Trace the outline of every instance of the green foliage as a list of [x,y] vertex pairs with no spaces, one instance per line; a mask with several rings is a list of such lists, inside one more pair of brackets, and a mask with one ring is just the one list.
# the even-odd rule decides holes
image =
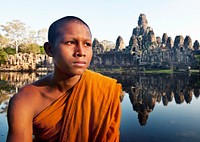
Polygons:
[[15,87],[14,86],[9,84],[8,82],[4,80],[0,80],[0,90],[10,91],[11,90],[15,89]]
[[34,43],[32,44],[25,45],[27,46],[19,49],[21,50],[18,50],[23,53],[29,53],[40,54],[41,52],[40,46],[38,44]]
[[40,46],[40,54],[45,54],[45,51],[43,46]]
[[[19,49],[23,52],[33,53],[37,54],[41,52],[42,53],[44,52],[39,50],[41,48],[35,45],[41,43],[43,44],[47,39],[47,29],[44,28],[37,31],[33,30],[26,26],[26,24],[18,20],[14,20],[10,22],[5,23],[7,24],[5,25],[0,25],[0,27],[2,30],[4,34],[5,35],[0,35],[0,49],[4,48],[9,45],[10,45],[15,48],[16,48],[16,51],[15,51],[17,54]],[[23,47],[20,49],[20,45],[21,46],[27,45],[27,43],[31,46],[25,46],[29,48],[26,49]],[[31,44],[32,43],[34,44]]]
[[10,47],[6,47],[8,48],[4,48],[4,51],[9,55],[14,55],[15,53],[15,49]]
[[200,65],[200,55],[195,55],[195,57],[198,61]]
[[10,40],[5,36],[4,36],[0,34],[0,49],[6,48],[8,45]]
[[7,53],[5,51],[1,50],[0,51],[0,64],[5,64],[7,57]]

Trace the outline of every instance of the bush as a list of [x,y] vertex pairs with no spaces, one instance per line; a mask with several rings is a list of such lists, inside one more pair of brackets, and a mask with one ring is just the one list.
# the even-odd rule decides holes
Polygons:
[[23,53],[29,53],[40,54],[41,50],[40,52],[40,46],[37,44],[30,44],[26,45],[26,47],[20,48],[19,51]]
[[43,46],[40,46],[40,54],[45,54],[45,51]]
[[14,55],[16,52],[14,48],[8,47],[3,49],[5,50],[4,51],[9,55]]
[[1,50],[0,51],[0,64],[5,64],[6,62],[7,57],[8,55],[5,51]]
[[198,61],[200,65],[200,55],[195,55],[195,57]]

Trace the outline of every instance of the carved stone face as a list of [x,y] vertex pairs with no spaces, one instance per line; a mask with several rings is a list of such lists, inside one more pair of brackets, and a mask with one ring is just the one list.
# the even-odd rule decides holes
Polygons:
[[146,18],[146,15],[142,14],[140,14],[138,22],[138,26],[143,27],[144,30],[148,29],[147,28],[148,22]]

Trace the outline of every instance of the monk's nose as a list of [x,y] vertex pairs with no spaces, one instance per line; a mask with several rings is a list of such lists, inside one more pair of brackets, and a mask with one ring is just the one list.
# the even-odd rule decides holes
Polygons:
[[78,57],[83,57],[81,56],[85,57],[86,56],[85,51],[83,45],[80,44],[76,46],[75,52],[75,56]]

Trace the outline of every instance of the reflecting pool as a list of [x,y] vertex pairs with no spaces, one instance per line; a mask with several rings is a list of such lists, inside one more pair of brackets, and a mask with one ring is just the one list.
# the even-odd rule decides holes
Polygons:
[[[102,73],[116,79],[123,84],[123,90],[125,91],[125,95],[122,99],[122,115],[120,131],[121,133],[121,142],[131,142],[133,141],[140,142],[196,142],[200,140],[200,98],[199,100],[200,92],[200,74],[187,74],[183,73],[171,74],[123,74],[112,74]],[[3,142],[6,140],[7,130],[8,130],[6,117],[7,107],[10,98],[14,93],[18,91],[21,86],[39,79],[48,73],[37,74],[35,73],[0,73],[0,141]]]

